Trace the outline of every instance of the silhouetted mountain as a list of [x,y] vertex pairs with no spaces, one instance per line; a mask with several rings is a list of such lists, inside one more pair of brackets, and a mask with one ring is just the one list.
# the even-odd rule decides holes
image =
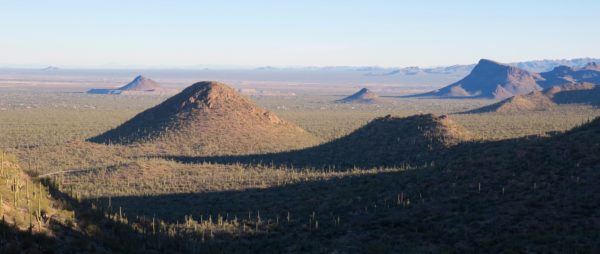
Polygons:
[[468,76],[457,82],[443,88],[423,94],[415,95],[417,97],[425,96],[444,97],[484,98],[498,99],[507,98],[515,95],[528,93],[540,88],[536,82],[540,77],[537,75],[515,67],[495,62],[490,60],[482,59]]

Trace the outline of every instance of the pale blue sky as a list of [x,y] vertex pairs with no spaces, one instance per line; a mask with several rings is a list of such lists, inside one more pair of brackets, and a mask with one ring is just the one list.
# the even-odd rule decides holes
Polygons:
[[281,1],[151,1],[101,0],[95,1],[10,1],[0,0],[0,64],[19,65],[35,64],[74,67],[112,66],[163,67],[183,67],[196,65],[273,66],[326,66],[330,65],[426,66],[473,63],[483,57],[505,62],[528,60],[586,57],[600,57],[600,35],[598,27],[600,4],[599,0],[561,1],[506,0],[500,1],[348,1]]

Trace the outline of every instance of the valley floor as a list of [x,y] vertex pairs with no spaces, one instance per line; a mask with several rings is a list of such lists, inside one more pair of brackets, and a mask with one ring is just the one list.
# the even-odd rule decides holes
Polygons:
[[[457,114],[492,102],[484,100],[390,99],[395,101],[390,105],[341,105],[329,103],[339,97],[317,95],[288,98],[267,97],[255,98],[258,103],[326,141],[345,136],[374,118],[388,115],[405,116],[428,112],[447,115],[476,135],[474,144],[456,147],[452,157],[411,165],[377,168],[303,167],[277,164],[269,161],[197,161],[176,159],[208,156],[191,151],[174,154],[156,147],[104,145],[89,143],[85,139],[114,127],[144,109],[161,101],[165,97],[105,96],[12,90],[0,95],[0,149],[16,155],[14,162],[33,185],[41,177],[45,192],[52,194],[47,202],[63,221],[64,228],[34,241],[57,247],[68,233],[70,247],[58,253],[80,248],[93,252],[113,252],[282,253],[310,252],[314,253],[465,252],[553,252],[593,253],[600,250],[600,204],[596,184],[600,179],[597,123],[585,132],[565,136],[555,134],[589,122],[600,114],[600,110],[586,106],[564,106],[558,110],[517,114]],[[12,222],[1,224],[9,232],[27,231],[26,221],[11,227]],[[2,187],[11,180],[2,179]],[[553,147],[565,147],[557,152]]]

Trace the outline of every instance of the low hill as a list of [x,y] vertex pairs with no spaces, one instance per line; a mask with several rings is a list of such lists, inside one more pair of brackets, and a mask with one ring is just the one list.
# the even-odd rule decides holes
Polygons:
[[576,83],[578,84],[573,84],[562,86],[560,91],[556,91],[556,89],[550,93],[550,91],[547,96],[551,97],[554,102],[558,104],[585,104],[595,106],[600,106],[600,86],[589,83]]
[[352,95],[351,95],[340,100],[334,101],[337,103],[347,103],[368,104],[384,104],[389,102],[385,100],[380,98],[377,94],[366,88],[362,88],[362,89]]
[[542,111],[550,109],[556,105],[552,100],[539,91],[535,91],[531,93],[526,95],[517,95],[499,102],[470,111],[467,113],[501,112],[499,113],[510,113],[526,111]]
[[572,76],[576,71],[572,68],[568,66],[559,66],[548,72],[540,73],[543,79],[538,82],[542,87],[546,88],[550,88],[556,86],[563,85],[576,82],[576,78]]
[[123,86],[116,89],[91,89],[86,92],[92,94],[147,94],[172,94],[177,93],[175,89],[164,88],[160,86],[157,82],[151,79],[145,77],[139,74],[135,79]]
[[587,82],[591,83],[600,84],[600,69],[595,62],[591,62],[580,69],[575,69],[571,67],[565,66],[559,66],[548,72],[545,72],[540,74],[543,79],[538,82],[539,85],[544,88],[550,88],[554,86],[561,85],[570,84],[580,82]]
[[355,167],[371,167],[413,165],[419,165],[431,163],[444,154],[452,147],[459,144],[473,139],[474,135],[446,116],[439,116],[432,114],[424,114],[405,117],[399,117],[387,116],[374,119],[364,126],[345,136],[321,145],[300,150],[274,154],[261,155],[206,157],[175,157],[174,159],[186,161],[207,161],[221,163],[241,162],[252,163],[271,163],[285,165],[313,167],[317,168],[332,167],[339,169],[346,169]]
[[179,151],[190,151],[208,154],[239,154],[255,152],[269,152],[301,148],[318,143],[318,139],[295,125],[281,119],[273,113],[260,108],[228,86],[218,82],[207,81],[196,83],[160,104],[141,113],[114,129],[90,139],[91,141],[99,143],[134,144],[154,144]]
[[600,71],[600,65],[598,63],[594,62],[591,62],[587,64],[581,69],[584,70],[589,70],[596,71]]
[[395,117],[389,116],[377,118],[350,134],[341,138],[317,147],[307,150],[308,157],[321,158],[326,162],[332,163],[337,162],[343,162],[349,165],[373,166],[390,165],[400,165],[406,163],[429,162],[455,145],[472,138],[472,134],[446,116],[439,116],[430,114],[405,117]]
[[550,88],[543,91],[535,91],[526,95],[518,95],[490,105],[466,112],[467,113],[482,113],[489,112],[512,113],[530,111],[543,111],[552,109],[555,106],[559,104],[577,104],[600,105],[600,87],[590,83],[574,83]]
[[425,97],[423,96],[436,97],[480,98],[499,99],[507,98],[516,95],[529,93],[540,88],[536,82],[540,79],[539,75],[508,65],[485,59],[481,59],[468,76],[457,82],[440,89],[426,93],[412,96],[415,97]]

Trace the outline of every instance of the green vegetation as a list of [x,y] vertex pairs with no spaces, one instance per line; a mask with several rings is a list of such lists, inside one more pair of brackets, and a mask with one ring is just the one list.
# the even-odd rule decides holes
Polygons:
[[39,182],[31,181],[28,176],[21,171],[18,165],[15,157],[0,151],[0,212],[3,222],[15,225],[23,229],[27,228],[31,231],[39,231],[43,230],[42,224],[46,224],[49,212],[52,214],[49,200],[47,198],[48,194],[45,187]]
[[[387,115],[404,116],[428,112],[447,114],[476,137],[476,142],[455,146],[432,162],[391,168],[375,167],[358,167],[345,170],[273,163],[263,156],[251,163],[234,157],[229,161],[211,160],[210,155],[195,151],[173,153],[158,146],[129,146],[96,144],[82,141],[119,125],[141,111],[162,101],[165,97],[103,96],[49,92],[11,91],[0,95],[0,145],[15,156],[6,156],[1,182],[3,212],[10,221],[1,227],[15,236],[29,229],[29,216],[35,232],[37,219],[45,214],[57,214],[58,227],[42,227],[39,243],[48,247],[67,246],[73,251],[138,253],[159,252],[194,252],[199,253],[320,252],[371,253],[400,252],[517,252],[528,249],[544,252],[558,252],[595,250],[598,240],[593,225],[586,226],[585,220],[597,218],[598,202],[594,185],[599,179],[594,170],[599,152],[593,129],[586,129],[564,136],[546,133],[567,130],[600,116],[600,110],[591,107],[572,105],[549,111],[515,114],[453,114],[489,104],[486,100],[388,99],[394,102],[383,106],[368,105],[332,104],[337,96],[259,97],[256,101],[282,118],[294,123],[327,142],[347,135],[375,118]],[[12,184],[18,175],[17,205],[22,213],[14,215]],[[39,195],[40,182],[29,177],[46,179],[41,182],[43,195]],[[181,155],[202,160],[183,160]]]

